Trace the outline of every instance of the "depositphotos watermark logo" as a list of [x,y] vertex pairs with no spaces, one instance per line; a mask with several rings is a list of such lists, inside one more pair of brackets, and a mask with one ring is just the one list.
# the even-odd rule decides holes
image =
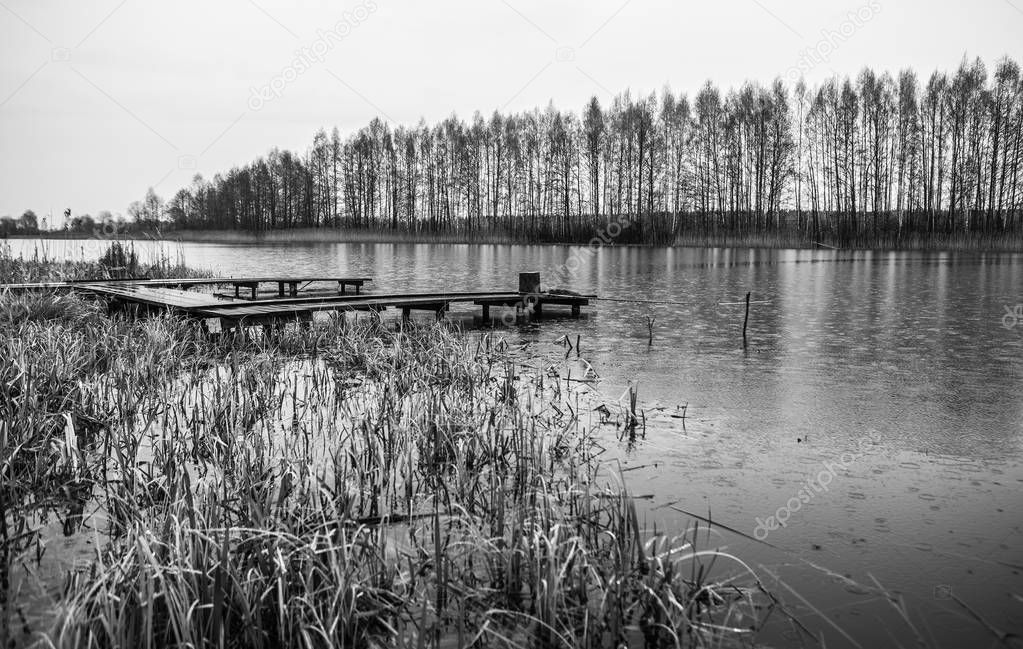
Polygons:
[[[556,269],[555,275],[560,276],[564,275],[575,276],[584,263],[584,258],[592,257],[603,247],[610,244],[620,236],[622,232],[632,226],[632,222],[626,217],[622,216],[608,224],[606,228],[601,228],[597,233],[585,246],[575,249],[564,263]],[[514,312],[506,311],[501,317],[502,325],[511,326],[516,322],[519,309],[523,310],[528,314],[533,314],[542,297],[542,293],[534,291],[523,296]]]
[[802,76],[817,66],[828,62],[831,57],[843,44],[849,40],[867,23],[876,17],[883,8],[878,0],[872,0],[866,4],[853,11],[848,12],[846,19],[836,29],[826,30],[821,30],[821,37],[814,45],[803,50],[798,61],[786,71],[786,77],[789,81],[794,83]]
[[1023,304],[1017,304],[1014,309],[1007,305],[1004,306],[1005,313],[1002,317],[1001,321],[1004,328],[1008,330],[1011,330],[1023,322]]
[[375,0],[365,0],[353,8],[344,12],[343,17],[328,31],[318,30],[316,39],[295,52],[295,58],[275,76],[262,86],[251,88],[251,95],[248,101],[248,107],[253,111],[259,111],[269,102],[282,96],[284,90],[300,76],[318,63],[322,63],[332,48],[349,36],[356,27],[366,21],[378,8]]
[[856,450],[843,453],[836,462],[826,461],[822,462],[823,469],[811,478],[805,481],[802,488],[772,515],[763,520],[759,517],[755,518],[756,526],[753,533],[755,538],[762,541],[768,537],[771,531],[776,530],[780,527],[786,527],[791,516],[816,497],[816,495],[829,490],[829,485],[833,482],[839,471],[844,471],[864,455],[862,448],[866,441],[861,441]]

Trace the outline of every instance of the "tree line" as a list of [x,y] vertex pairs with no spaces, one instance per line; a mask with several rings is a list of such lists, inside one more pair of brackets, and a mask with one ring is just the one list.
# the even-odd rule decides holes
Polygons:
[[57,228],[52,216],[40,219],[32,209],[26,210],[18,219],[8,216],[0,217],[0,237],[11,235],[27,236],[44,234],[51,235],[56,232],[64,232],[73,235],[84,235],[107,238],[132,235],[160,233],[162,226],[166,225],[165,219],[167,215],[166,205],[151,187],[142,201],[134,201],[129,205],[126,215],[112,213],[108,210],[101,210],[94,216],[88,213],[72,214],[72,209],[66,208],[61,228]]
[[33,210],[29,209],[24,212],[20,217],[16,218],[6,215],[0,218],[0,237],[16,234],[28,235],[33,234],[38,234],[39,230],[39,221],[37,216]]
[[877,73],[867,68],[854,78],[833,78],[812,89],[801,80],[790,87],[781,78],[766,86],[752,81],[724,92],[708,81],[692,98],[668,90],[636,98],[626,91],[604,105],[594,96],[578,114],[553,107],[512,114],[475,115],[467,122],[454,115],[435,125],[392,126],[378,119],[346,137],[320,130],[305,153],[274,149],[266,156],[206,180],[198,175],[165,205],[165,214],[176,228],[261,231],[292,228],[371,228],[410,232],[458,232],[542,241],[584,241],[612,220],[631,219],[624,240],[669,244],[685,236],[768,235],[778,233],[808,241],[881,242],[920,237],[978,233],[995,236],[1020,231],[1023,202],[1023,85],[1018,62],[1003,57],[990,73],[983,61],[964,59],[955,72],[934,72],[923,82],[913,70]]

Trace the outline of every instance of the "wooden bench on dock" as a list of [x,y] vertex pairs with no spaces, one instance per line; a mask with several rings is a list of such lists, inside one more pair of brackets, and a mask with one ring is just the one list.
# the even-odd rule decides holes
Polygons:
[[482,306],[482,317],[484,321],[490,321],[490,306],[516,307],[518,309],[529,310],[534,316],[539,317],[543,315],[543,308],[544,304],[570,306],[572,317],[579,317],[581,313],[581,307],[589,305],[589,299],[594,296],[556,294],[546,293],[534,293],[530,294],[515,294],[515,299],[509,299],[503,296],[490,296],[476,300],[474,304]]
[[315,282],[337,282],[338,295],[345,295],[347,286],[354,287],[356,295],[360,294],[363,284],[372,280],[367,277],[300,277],[296,278],[262,277],[258,278],[243,278],[233,279],[228,282],[234,285],[236,298],[240,296],[240,288],[247,288],[251,290],[250,299],[256,300],[259,285],[264,283],[277,284],[277,293],[280,298],[286,296],[285,288],[287,287],[287,295],[294,297],[298,295],[300,284],[309,284]]

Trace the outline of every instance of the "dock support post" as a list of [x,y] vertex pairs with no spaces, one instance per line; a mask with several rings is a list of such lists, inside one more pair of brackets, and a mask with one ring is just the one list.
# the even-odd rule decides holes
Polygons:
[[406,321],[410,319],[411,315],[411,308],[406,306],[402,308],[402,319]]
[[278,282],[278,296],[283,298],[284,296],[284,282]]
[[490,304],[482,304],[482,319],[485,323],[490,321]]
[[243,317],[238,319],[232,319],[231,327],[235,340],[242,342],[246,342],[246,324]]
[[581,309],[580,305],[577,303],[573,303],[571,307],[571,315],[576,318],[580,317]]

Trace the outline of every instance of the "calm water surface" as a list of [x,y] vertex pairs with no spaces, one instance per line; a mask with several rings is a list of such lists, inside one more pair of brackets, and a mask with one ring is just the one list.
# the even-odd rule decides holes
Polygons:
[[[988,646],[994,638],[953,599],[961,599],[999,630],[1023,633],[1023,565],[1023,321],[1005,317],[1023,302],[1023,256],[1012,254],[906,253],[771,250],[607,248],[590,253],[581,247],[489,245],[339,244],[222,245],[185,243],[165,248],[193,265],[227,275],[340,274],[371,276],[373,292],[514,289],[520,270],[539,270],[545,287],[563,287],[611,298],[659,303],[596,301],[579,320],[551,316],[540,326],[511,327],[507,334],[545,356],[562,352],[554,341],[564,335],[581,338],[583,356],[600,376],[595,387],[612,403],[633,384],[648,418],[645,439],[606,442],[630,471],[625,474],[632,492],[654,497],[643,501],[650,526],[681,528],[692,520],[673,505],[767,540],[772,548],[725,533],[720,542],[758,568],[762,578],[812,630],[823,632],[829,647],[913,645],[915,636],[886,601],[864,588],[877,582],[903,596],[926,643],[942,647]],[[96,257],[96,242],[47,242],[50,255]],[[754,294],[746,350],[741,343],[742,300],[747,290]],[[779,624],[763,639],[775,647],[796,642]],[[807,600],[812,609],[774,579],[778,578]],[[29,253],[37,242],[12,242]],[[786,523],[768,530],[769,516]],[[452,316],[473,324],[470,312]],[[654,317],[652,345],[646,318]]]

